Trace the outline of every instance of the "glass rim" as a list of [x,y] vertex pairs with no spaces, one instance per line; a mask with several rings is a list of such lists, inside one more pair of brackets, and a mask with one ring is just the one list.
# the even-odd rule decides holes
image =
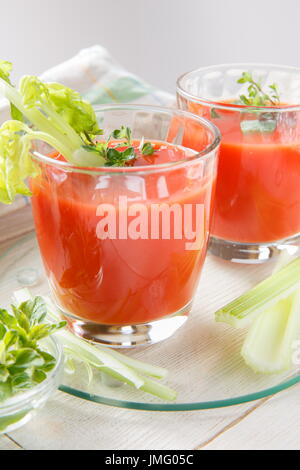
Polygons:
[[214,70],[227,67],[245,68],[243,69],[258,67],[271,67],[292,72],[292,71],[300,73],[300,67],[265,63],[238,63],[225,63],[223,64],[206,66],[194,69],[179,76],[176,82],[176,91],[179,95],[188,99],[196,103],[200,103],[218,109],[237,111],[259,111],[266,110],[266,112],[273,112],[277,113],[287,111],[300,111],[300,104],[276,106],[257,106],[229,103],[228,104],[198,96],[186,90],[182,82],[188,77],[199,72]]
[[54,354],[56,359],[56,363],[53,369],[47,374],[47,378],[41,383],[26,391],[18,393],[9,398],[2,403],[0,403],[0,418],[2,414],[6,414],[15,410],[19,410],[21,407],[25,405],[41,393],[51,388],[53,384],[53,381],[64,365],[64,358],[63,347],[59,341],[51,335],[46,341],[50,341],[54,349]]
[[60,391],[87,401],[93,402],[108,406],[126,409],[131,409],[140,411],[181,412],[197,411],[204,410],[224,408],[252,402],[264,398],[273,396],[300,383],[300,375],[298,372],[276,385],[243,395],[222,399],[222,398],[209,401],[180,402],[170,403],[154,403],[139,401],[128,401],[121,399],[107,397],[107,396],[91,394],[90,393],[80,389],[76,389],[70,386],[62,384],[58,387]]
[[210,157],[220,144],[221,140],[221,133],[215,124],[204,118],[196,115],[190,112],[179,109],[159,106],[136,104],[106,104],[104,105],[98,105],[93,107],[96,113],[112,110],[121,110],[125,111],[136,110],[178,115],[184,117],[191,119],[199,124],[211,133],[213,137],[213,141],[200,152],[195,151],[195,155],[177,161],[144,166],[124,167],[83,167],[75,165],[71,163],[54,159],[37,151],[33,151],[32,155],[34,159],[63,170],[88,174],[103,174],[107,175],[114,174],[149,174],[163,170],[171,170],[179,168],[200,159],[205,159]]

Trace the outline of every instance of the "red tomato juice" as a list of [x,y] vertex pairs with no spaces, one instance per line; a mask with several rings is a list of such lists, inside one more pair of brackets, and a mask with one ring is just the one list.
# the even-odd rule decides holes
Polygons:
[[273,132],[257,132],[243,133],[241,129],[241,119],[256,119],[255,114],[244,114],[233,109],[219,109],[216,104],[216,113],[211,118],[211,108],[194,103],[189,103],[188,109],[196,114],[201,115],[213,121],[219,128],[222,135],[216,191],[215,210],[212,227],[212,235],[229,241],[247,243],[264,243],[276,241],[291,237],[300,233],[300,117],[299,112],[285,112],[276,115],[278,124]]
[[[151,164],[176,161],[190,156],[184,148],[155,143],[155,156],[137,159],[136,165],[147,165],[141,175],[134,167],[110,175],[108,167],[100,174],[88,174],[69,172],[52,165],[41,163],[41,175],[31,183],[33,195],[32,202],[37,235],[40,249],[52,292],[58,305],[68,314],[98,323],[118,325],[145,323],[173,314],[189,304],[195,292],[204,260],[208,241],[211,202],[214,191],[214,174],[200,178],[193,165],[170,170],[160,170],[156,173],[151,171]],[[112,204],[116,211],[116,229],[118,233],[121,215],[128,223],[135,218],[121,212],[125,209],[118,207],[119,196],[127,197],[128,205],[138,202],[143,204],[149,220],[151,205],[155,203],[178,204],[183,211],[185,204],[204,206],[200,249],[186,250],[186,239],[164,238],[155,239],[100,239],[97,232],[99,225],[98,207],[102,204]],[[170,230],[172,234],[177,222],[171,218]]]

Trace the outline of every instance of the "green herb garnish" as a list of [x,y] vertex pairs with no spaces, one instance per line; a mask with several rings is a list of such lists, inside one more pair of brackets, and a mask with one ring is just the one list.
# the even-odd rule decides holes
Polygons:
[[128,127],[123,126],[119,129],[117,129],[112,132],[112,137],[115,139],[124,139],[125,143],[127,146],[131,146],[132,144],[132,132],[130,128]]
[[146,156],[151,156],[155,152],[155,148],[154,147],[151,143],[147,142],[143,144],[141,149],[141,153]]
[[17,393],[31,388],[44,381],[47,377],[47,373],[53,369],[56,363],[56,359],[50,354],[39,347],[39,341],[51,335],[66,325],[66,322],[61,321],[53,324],[47,323],[44,321],[47,314],[47,308],[44,300],[40,297],[36,297],[27,301],[23,302],[18,306],[12,304],[10,313],[4,309],[0,309],[0,402],[5,400]]
[[106,154],[106,166],[124,166],[135,159],[136,157],[135,151],[133,147],[128,147],[125,151],[120,151],[114,148],[108,148]]
[[[237,83],[244,83],[249,84],[248,89],[248,95],[242,94],[239,98],[241,103],[247,106],[260,107],[275,106],[280,103],[280,99],[278,87],[275,83],[269,85],[269,93],[265,92],[262,88],[260,81],[255,81],[251,72],[243,72],[241,78],[237,80]],[[277,117],[276,113],[266,113],[255,109],[251,110],[247,109],[246,113],[250,112],[258,117],[255,119],[246,117],[241,120],[241,129],[244,134],[253,133],[267,133],[274,132],[277,127]]]
[[[133,147],[132,138],[132,132],[130,128],[122,126],[120,129],[116,129],[111,133],[106,141],[102,142],[98,142],[92,147],[85,146],[85,149],[92,152],[96,150],[105,161],[105,166],[123,167],[124,166],[129,165],[138,157],[137,150]],[[145,156],[152,155],[155,151],[154,145],[146,141],[146,144],[142,138],[141,144],[138,150]],[[121,142],[110,147],[109,144],[112,138],[115,139],[121,139]],[[123,150],[121,150],[122,147],[127,147]]]
[[263,90],[260,82],[255,80],[250,72],[243,72],[241,78],[237,80],[237,83],[243,84],[244,83],[248,83],[248,96],[244,95],[240,95],[240,101],[244,104],[248,106],[277,106],[280,102],[278,87],[275,83],[272,84],[268,87],[270,90],[269,94]]
[[219,119],[220,117],[220,116],[214,107],[213,109],[212,107],[211,112],[211,118],[214,119]]

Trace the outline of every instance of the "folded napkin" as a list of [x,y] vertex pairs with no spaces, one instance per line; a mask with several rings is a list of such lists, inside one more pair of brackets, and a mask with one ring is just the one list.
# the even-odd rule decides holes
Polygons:
[[[104,47],[97,45],[80,51],[76,56],[44,73],[41,77],[45,82],[59,82],[78,91],[94,105],[109,103],[135,103],[171,106],[175,103],[174,97],[153,87],[135,75],[129,72],[116,62]],[[6,233],[0,229],[0,243],[4,238],[8,239],[25,233],[33,228],[32,218],[28,209],[29,201],[24,197],[18,197],[15,203],[9,206],[0,204],[0,227],[7,227]],[[9,109],[8,105],[1,105],[0,110],[0,123],[9,118]]]

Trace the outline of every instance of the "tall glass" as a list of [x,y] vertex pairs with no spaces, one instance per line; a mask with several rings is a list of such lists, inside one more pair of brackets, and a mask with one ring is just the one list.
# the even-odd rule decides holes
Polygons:
[[[262,262],[284,249],[297,251],[299,243],[300,225],[300,69],[282,66],[250,64],[234,64],[215,66],[199,69],[184,75],[178,80],[177,95],[179,108],[190,111],[215,123],[221,131],[222,137],[216,193],[216,208],[212,228],[211,252],[228,260],[251,263]],[[249,84],[237,83],[243,72],[251,72],[255,80],[259,81],[263,90],[270,92],[269,86],[276,82],[280,95],[280,103],[275,106],[265,107],[241,106],[240,95],[247,95]]]
[[[106,133],[98,139],[104,139],[115,129],[125,125],[132,129],[134,139],[149,141],[166,149],[175,159],[143,166],[88,168],[77,168],[51,153],[51,149],[43,147],[33,155],[40,168],[40,175],[31,182],[33,211],[38,241],[53,298],[75,333],[93,341],[117,347],[126,347],[160,341],[170,336],[187,320],[207,250],[216,176],[216,166],[220,137],[217,129],[212,123],[186,112],[138,105],[109,105],[96,108],[99,125]],[[184,147],[189,141],[189,148]]]

